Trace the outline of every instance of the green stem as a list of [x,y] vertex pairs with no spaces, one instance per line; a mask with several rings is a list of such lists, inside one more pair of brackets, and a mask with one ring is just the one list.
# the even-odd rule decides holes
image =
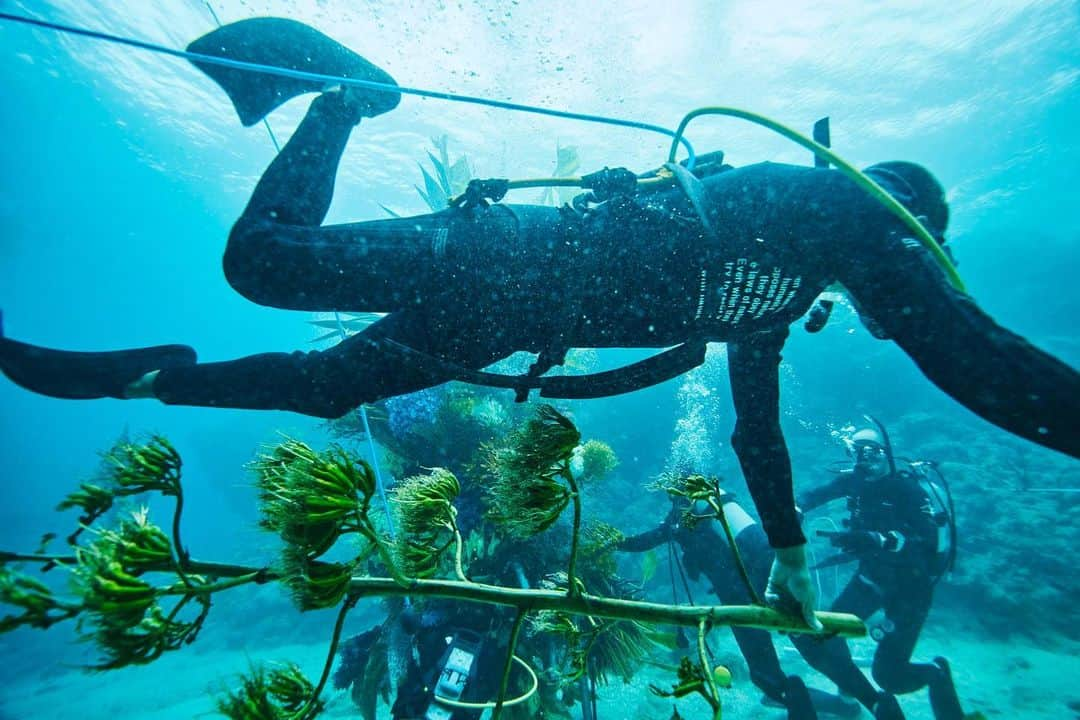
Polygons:
[[721,504],[718,499],[720,494],[719,487],[715,485],[716,497],[710,497],[708,501],[723,529],[741,578],[754,604],[759,605],[765,605],[754,587],[751,581],[740,551]]
[[205,585],[191,584],[193,585],[184,584],[171,586],[163,591],[164,594],[205,595],[211,594],[254,582],[259,582],[264,571],[258,570],[220,582]]
[[175,483],[176,495],[176,503],[174,511],[172,528],[173,536],[173,560],[177,574],[185,585],[190,588],[195,588],[196,584],[192,582],[185,569],[189,556],[182,543],[181,534],[181,520],[184,504],[184,496],[179,477],[179,466]]
[[579,545],[579,540],[581,521],[581,506],[580,495],[576,481],[567,462],[562,471],[562,475],[570,487],[573,506],[573,522],[571,544],[567,575],[568,579],[568,595],[574,596],[580,593],[576,578],[576,568]]
[[77,564],[77,558],[72,555],[31,554],[21,553],[17,553],[6,551],[0,551],[0,564],[12,562],[36,562],[45,564],[68,565],[72,565]]
[[[508,588],[473,582],[427,579],[415,579],[409,587],[403,587],[391,578],[358,577],[351,580],[349,592],[363,596],[394,596],[435,597],[509,606],[530,611],[555,610],[571,614],[639,621],[644,623],[677,625],[695,627],[704,619],[714,626],[740,626],[792,633],[805,633],[809,630],[802,619],[762,606],[682,606],[612,598],[581,593],[570,597],[565,591]],[[825,627],[825,634],[847,637],[862,637],[866,635],[865,625],[854,615],[818,611],[817,616]]]
[[451,506],[450,521],[449,525],[453,533],[455,548],[455,572],[459,581],[464,582],[468,582],[468,578],[465,574],[463,564],[463,540],[459,529],[456,523],[456,509]]
[[707,686],[709,691],[706,697],[715,712],[720,706],[719,694],[708,659],[705,640],[706,636],[707,626],[705,619],[701,619],[698,624],[698,634],[697,645],[700,664],[705,677]]
[[498,720],[501,714],[507,691],[511,672],[513,665],[513,660],[521,628],[528,611],[523,608],[519,608],[511,630],[505,663],[501,679],[500,686],[491,720]]
[[359,596],[349,595],[344,601],[339,611],[333,632],[326,661],[319,681],[307,703],[294,717],[298,720],[305,720],[317,701],[328,680],[336,654],[345,619],[348,614],[359,600]]
[[[547,609],[578,615],[641,621],[645,623],[696,627],[703,618],[714,626],[750,627],[789,633],[806,633],[807,628],[803,620],[763,606],[684,606],[611,598],[580,593],[573,597],[562,591],[508,588],[473,582],[415,579],[405,586],[393,578],[353,577],[348,592],[358,596],[393,596],[434,597],[514,607],[532,612]],[[262,583],[280,579],[280,575],[273,570],[191,560],[188,567],[191,573],[236,578],[229,586],[251,582]],[[824,634],[850,638],[865,637],[867,628],[855,615],[819,611],[816,615],[824,626]],[[53,557],[28,555],[23,558],[47,561]],[[216,591],[227,587],[225,582],[208,587]],[[189,591],[185,588],[176,588],[173,595]],[[159,570],[171,570],[168,565]]]

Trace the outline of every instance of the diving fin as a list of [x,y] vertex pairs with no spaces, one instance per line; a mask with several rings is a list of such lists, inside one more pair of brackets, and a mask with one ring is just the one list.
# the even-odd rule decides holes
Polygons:
[[786,679],[783,697],[785,706],[788,711],[788,720],[817,720],[818,716],[813,705],[809,692],[803,681],[797,676],[789,674]]
[[905,716],[895,696],[889,693],[884,692],[880,692],[877,700],[871,709],[874,720],[905,720]]
[[855,699],[826,692],[815,688],[807,688],[816,712],[820,715],[827,715],[844,718],[858,718],[862,713],[861,706]]
[[166,345],[110,352],[74,352],[45,348],[4,338],[0,334],[0,372],[25,389],[47,396],[68,399],[123,398],[125,387],[150,371],[196,364],[196,353],[191,347],[180,345]]
[[[225,25],[193,41],[186,50],[193,53],[304,72],[393,85],[398,85],[389,74],[331,38],[302,23],[288,19],[268,17],[248,19]],[[224,66],[203,61],[192,60],[193,64],[215,81],[228,95],[244,126],[251,126],[263,120],[270,112],[297,95],[328,90],[328,83]],[[349,87],[350,96],[359,98],[363,104],[361,116],[371,117],[393,110],[400,101],[400,93],[370,88]]]
[[949,662],[943,657],[934,657],[932,663],[936,671],[928,686],[930,703],[935,720],[964,720],[965,718],[952,676]]

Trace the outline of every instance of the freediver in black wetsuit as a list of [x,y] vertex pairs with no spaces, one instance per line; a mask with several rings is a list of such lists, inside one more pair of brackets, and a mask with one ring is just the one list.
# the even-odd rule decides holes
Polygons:
[[894,457],[885,429],[864,428],[853,434],[848,442],[855,465],[836,474],[830,481],[799,495],[799,507],[807,513],[833,500],[846,497],[849,512],[842,531],[818,533],[827,536],[840,553],[827,563],[858,562],[857,570],[830,607],[831,611],[854,614],[866,621],[878,610],[884,610],[884,622],[876,629],[877,645],[872,666],[873,677],[885,692],[879,693],[855,664],[846,641],[793,635],[793,641],[809,664],[832,679],[845,692],[854,697],[883,720],[902,720],[903,716],[893,696],[927,688],[935,720],[963,720],[964,716],[947,660],[941,656],[928,663],[912,663],[912,655],[929,612],[936,584],[952,566],[955,550],[955,529],[951,498],[947,489],[934,482],[930,463],[910,463]]
[[[770,544],[778,551],[769,590],[800,609],[814,628],[812,589],[794,500],[790,462],[780,427],[778,367],[789,324],[806,313],[822,289],[841,282],[860,309],[911,356],[929,379],[981,417],[1034,442],[1080,458],[1080,374],[997,324],[949,283],[933,257],[891,213],[838,171],[766,163],[704,176],[697,209],[681,189],[615,197],[581,216],[566,209],[478,202],[426,216],[323,227],[340,156],[356,123],[395,108],[399,94],[349,87],[317,96],[297,131],[265,172],[229,238],[224,258],[225,276],[237,291],[261,305],[300,310],[366,310],[390,314],[326,352],[267,353],[225,362],[197,364],[191,347],[170,346],[106,353],[74,353],[42,348],[8,339],[0,341],[0,369],[15,382],[38,393],[67,398],[153,397],[170,404],[288,410],[320,417],[338,417],[358,405],[462,377],[454,368],[479,369],[520,349],[541,353],[537,370],[549,368],[569,347],[665,347],[685,342],[726,341],[737,421],[732,439]],[[390,83],[390,76],[324,35],[291,20],[255,19],[228,25],[192,43],[195,52]],[[943,242],[948,213],[941,186],[924,168],[908,163],[881,163],[866,171]],[[297,93],[325,90],[318,84],[202,65],[229,94],[243,121],[250,125]]]

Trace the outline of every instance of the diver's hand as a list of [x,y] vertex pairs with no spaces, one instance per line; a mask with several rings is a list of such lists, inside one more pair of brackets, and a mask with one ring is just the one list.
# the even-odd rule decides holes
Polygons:
[[804,544],[794,547],[777,549],[766,589],[765,598],[768,605],[782,612],[803,617],[808,626],[815,632],[821,632],[824,628],[814,614],[817,597],[807,564]]
[[887,537],[881,533],[870,531],[853,531],[832,538],[832,544],[845,552],[858,555],[886,549],[887,545]]

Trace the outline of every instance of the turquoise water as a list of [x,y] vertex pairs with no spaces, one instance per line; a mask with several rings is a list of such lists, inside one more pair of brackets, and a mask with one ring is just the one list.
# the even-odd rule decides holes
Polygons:
[[[861,3],[740,2],[630,3],[484,3],[210,2],[222,23],[258,15],[281,15],[310,23],[387,68],[402,84],[673,126],[686,111],[708,104],[744,107],[807,130],[818,117],[831,116],[834,149],[857,165],[902,158],[926,164],[944,182],[952,205],[951,240],[969,291],[994,318],[1076,367],[1080,362],[1080,190],[1080,12],[1075,2],[967,2],[945,5],[927,0],[890,8]],[[89,350],[180,342],[194,345],[204,360],[311,347],[310,315],[258,307],[233,292],[222,276],[220,258],[227,233],[274,150],[264,128],[242,128],[218,88],[180,59],[0,22],[0,60],[5,87],[0,136],[8,139],[0,159],[0,305],[7,334],[38,345]],[[843,308],[820,336],[794,331],[783,368],[785,425],[799,485],[813,484],[829,462],[845,457],[829,433],[867,411],[886,421],[903,451],[951,463],[963,544],[958,572],[944,584],[916,657],[951,654],[963,699],[1003,717],[1073,717],[1080,694],[1067,681],[1076,671],[1075,555],[1080,477],[1076,463],[1011,437],[967,413],[932,386],[896,347],[873,341]],[[0,549],[30,551],[44,532],[69,533],[75,517],[53,513],[57,501],[96,470],[98,454],[124,433],[162,432],[183,452],[188,505],[185,539],[199,557],[257,564],[274,546],[257,528],[254,494],[244,467],[258,447],[284,432],[321,446],[330,440],[322,423],[292,414],[182,408],[122,401],[68,402],[35,396],[0,382]],[[219,603],[200,642],[147,668],[86,677],[71,668],[92,661],[95,652],[65,627],[0,636],[7,693],[0,693],[0,717],[104,717],[126,710],[140,717],[188,717],[209,709],[205,688],[246,668],[246,657],[290,657],[318,670],[332,621],[324,612],[299,617],[280,592],[268,588]],[[448,134],[452,156],[467,155],[475,176],[535,177],[552,173],[557,145],[577,147],[583,172],[609,165],[646,171],[665,160],[667,140],[639,131],[406,97],[397,111],[362,124],[346,151],[329,222],[384,217],[380,203],[404,214],[426,210],[415,188],[433,136]],[[656,500],[639,489],[665,466],[679,419],[695,412],[706,419],[708,458],[738,491],[742,483],[727,440],[733,421],[722,354],[695,376],[635,394],[574,407],[583,433],[610,442],[622,461],[611,486],[626,503],[596,502],[589,512],[632,532],[658,521]],[[157,3],[7,2],[0,10],[180,47],[215,26],[206,3],[170,1]],[[736,166],[765,160],[808,163],[806,151],[737,121],[705,118],[692,125],[690,138],[700,153],[722,147]],[[649,705],[641,685],[615,686],[601,705],[602,717],[667,717],[669,707]],[[727,706],[728,717],[766,717],[745,678]],[[270,117],[278,137],[288,137],[307,102],[298,99]],[[904,702],[910,717],[930,717],[921,692]],[[360,607],[355,631],[373,623],[380,609]],[[347,717],[348,701],[341,697],[331,712]]]

